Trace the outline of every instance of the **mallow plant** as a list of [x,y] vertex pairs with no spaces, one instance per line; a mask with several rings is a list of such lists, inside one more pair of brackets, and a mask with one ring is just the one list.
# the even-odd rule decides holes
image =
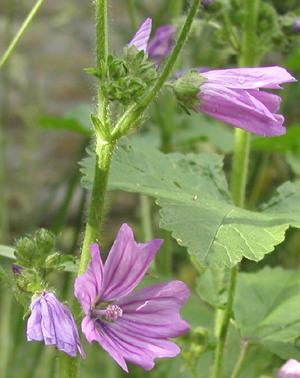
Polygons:
[[[109,47],[109,37],[115,28],[108,21],[108,0],[94,0],[96,63],[85,72],[94,77],[97,87],[97,100],[90,118],[92,128],[88,156],[81,162],[82,184],[90,196],[81,246],[68,255],[57,252],[56,238],[51,231],[40,229],[34,235],[22,237],[12,246],[0,246],[0,253],[13,259],[11,273],[1,267],[0,277],[24,308],[27,341],[44,343],[57,349],[60,377],[80,377],[82,360],[89,360],[90,343],[96,355],[102,348],[123,371],[130,372],[133,364],[154,373],[165,365],[164,376],[184,373],[196,377],[255,377],[262,376],[299,377],[300,355],[300,271],[264,266],[248,272],[240,263],[248,260],[259,262],[284,240],[287,227],[300,227],[300,193],[291,182],[282,184],[273,196],[256,210],[247,208],[247,180],[252,138],[273,138],[285,135],[289,127],[280,111],[281,98],[278,91],[285,82],[296,86],[297,77],[283,66],[264,64],[264,54],[276,48],[273,31],[282,25],[281,36],[284,41],[287,25],[271,3],[261,0],[165,1],[171,13],[167,23],[152,27],[157,22],[146,15],[122,51],[113,52]],[[222,122],[235,132],[228,186],[221,155],[210,153],[164,153],[133,136],[142,132],[153,103],[158,104],[162,93],[172,95],[178,118],[199,116],[199,124],[204,120],[200,113],[219,121],[220,139],[223,134]],[[164,249],[162,239],[136,237],[128,224],[122,224],[109,252],[105,255],[102,241],[107,192],[114,189],[154,197],[160,209],[160,225],[169,244],[171,237],[188,252],[188,259],[197,272],[196,283],[189,288],[183,279],[177,279],[171,264],[177,267],[181,264],[169,249]],[[204,29],[212,24],[231,50],[231,65],[205,68],[189,66],[185,54],[199,24]],[[51,278],[51,273],[72,271],[72,300],[63,297]],[[41,5],[38,1],[0,61],[0,69],[5,64]],[[132,0],[127,2],[133,25],[136,25],[137,4]],[[143,279],[149,268],[157,280],[146,287]],[[290,29],[295,32],[298,21],[297,14],[289,13]],[[153,224],[159,221],[148,208],[147,218]],[[93,377],[101,373],[101,362]],[[263,354],[267,363],[260,362]],[[157,359],[163,359],[156,368]],[[170,262],[162,268],[163,261]]]

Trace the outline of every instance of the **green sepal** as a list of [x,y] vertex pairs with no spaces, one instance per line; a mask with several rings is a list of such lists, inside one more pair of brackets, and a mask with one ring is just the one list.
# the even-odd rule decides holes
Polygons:
[[200,104],[201,103],[199,98],[197,95],[201,90],[200,86],[207,80],[196,71],[191,71],[177,79],[172,85],[174,92],[179,102],[184,106],[188,108],[191,108]]

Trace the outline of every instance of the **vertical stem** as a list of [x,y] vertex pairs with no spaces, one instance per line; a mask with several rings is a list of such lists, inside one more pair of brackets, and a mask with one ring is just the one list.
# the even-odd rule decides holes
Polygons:
[[231,191],[233,199],[235,204],[240,207],[244,207],[246,186],[247,180],[249,158],[251,135],[250,133],[244,130],[240,129],[235,129],[235,140],[234,147],[233,160],[231,182]]
[[132,30],[134,33],[137,29],[137,22],[136,9],[135,0],[127,0],[127,6],[129,14],[131,24],[132,28]]
[[[114,143],[108,143],[97,136],[96,147],[96,157],[95,172],[88,217],[84,238],[81,256],[78,274],[82,274],[85,270],[90,258],[89,250],[90,244],[97,241],[100,233],[100,227],[103,220],[103,212],[108,180],[108,177],[112,154],[114,147]],[[96,64],[99,69],[102,61],[106,63],[108,54],[108,36],[107,13],[107,0],[96,0],[95,6],[96,16]],[[101,85],[99,85],[98,92],[98,117],[101,123],[107,126],[107,101],[101,90]]]
[[[241,129],[235,129],[235,142],[233,158],[231,181],[231,191],[235,206],[244,207],[248,169],[250,148],[250,142],[251,134]],[[239,60],[239,66],[252,66],[258,63],[257,42],[257,20],[260,0],[245,0],[244,7],[243,34],[241,53]],[[229,285],[227,302],[223,317],[219,317],[221,322],[220,329],[220,333],[218,338],[213,369],[213,378],[222,378],[222,367],[230,319],[231,319],[236,285],[238,267],[231,268],[231,276]]]
[[95,4],[96,18],[96,58],[97,68],[100,69],[100,63],[102,60],[106,62],[108,54],[108,35],[107,12],[107,0],[96,0]]
[[259,57],[258,55],[257,34],[257,23],[260,1],[261,0],[245,0],[243,27],[243,36],[241,52],[239,59],[239,67],[248,67],[257,65]]
[[140,203],[141,219],[144,236],[144,240],[149,240],[153,239],[153,234],[151,218],[151,201],[149,197],[145,195],[140,195]]
[[95,175],[94,179],[88,218],[84,238],[81,257],[78,274],[83,274],[90,259],[89,249],[91,244],[98,241],[101,225],[103,221],[103,215],[105,199],[106,195],[109,171],[114,145],[113,143],[104,144],[98,143],[96,150],[96,158]]

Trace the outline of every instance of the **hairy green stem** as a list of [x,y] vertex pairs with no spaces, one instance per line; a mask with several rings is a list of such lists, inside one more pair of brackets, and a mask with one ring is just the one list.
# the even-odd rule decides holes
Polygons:
[[88,218],[84,238],[81,257],[78,274],[83,274],[90,259],[89,249],[91,244],[99,241],[100,228],[103,221],[103,215],[105,199],[106,195],[109,171],[114,145],[113,143],[102,144],[98,142],[96,149],[96,158],[95,175],[94,179]]
[[182,49],[192,25],[193,21],[195,17],[200,4],[200,0],[194,0],[190,9],[184,25],[181,31],[176,44],[166,64],[162,70],[160,75],[156,83],[152,89],[143,97],[139,103],[132,106],[124,114],[118,122],[115,127],[112,133],[112,137],[115,139],[119,139],[122,136],[127,134],[128,130],[134,126],[138,126],[141,120],[141,115],[157,95],[160,90],[169,76],[172,70],[180,52]]
[[43,4],[44,0],[38,0],[33,7],[24,21],[19,30],[13,39],[4,53],[0,61],[0,70],[2,67],[9,58],[19,41],[30,24],[34,18],[42,4]]
[[[251,134],[241,129],[235,129],[235,142],[233,158],[231,181],[231,191],[235,206],[244,207],[249,160],[250,148],[250,142]],[[257,63],[258,55],[256,41],[257,43],[257,21],[259,5],[259,0],[245,0],[244,7],[243,34],[241,53],[239,60],[239,66],[243,67],[252,66]],[[223,316],[219,318],[221,322],[220,327],[220,332],[218,336],[213,368],[213,378],[222,378],[222,369],[227,337],[232,311],[236,286],[237,275],[238,267],[231,268],[231,274],[227,297],[227,301]]]
[[100,69],[100,62],[102,61],[106,62],[108,54],[108,34],[107,11],[107,0],[96,0],[95,4],[96,18],[96,58],[97,68]]

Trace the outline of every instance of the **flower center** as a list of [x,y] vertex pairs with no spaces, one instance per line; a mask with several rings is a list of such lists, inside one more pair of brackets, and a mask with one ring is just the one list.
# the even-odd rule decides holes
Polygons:
[[123,311],[120,306],[113,304],[109,304],[106,308],[102,309],[93,308],[90,313],[91,317],[97,318],[102,317],[103,317],[109,321],[115,321],[120,317],[123,315]]
[[117,320],[118,317],[123,315],[123,310],[117,305],[108,305],[105,311],[106,311],[106,313],[105,318],[110,321],[114,321]]

